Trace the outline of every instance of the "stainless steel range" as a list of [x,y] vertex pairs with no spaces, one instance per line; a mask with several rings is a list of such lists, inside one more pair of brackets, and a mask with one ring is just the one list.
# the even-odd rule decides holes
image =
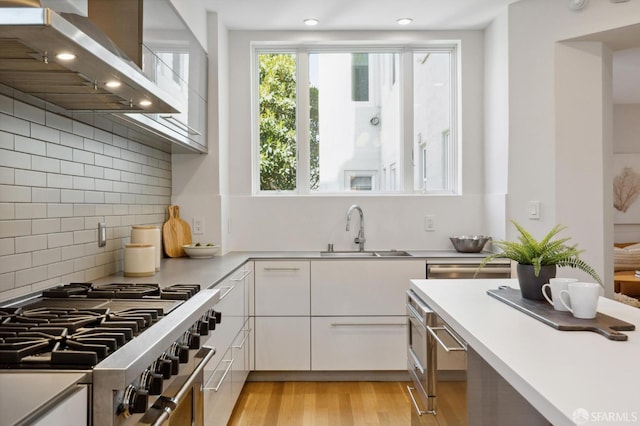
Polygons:
[[117,283],[99,286],[88,283],[74,283],[47,290],[37,297],[16,301],[0,308],[0,370],[12,370],[12,373],[42,371],[86,371],[92,387],[89,410],[93,426],[106,426],[142,424],[180,424],[203,425],[202,388],[202,369],[215,352],[214,348],[203,346],[205,338],[221,320],[221,314],[213,308],[219,299],[218,290],[201,290],[198,285],[178,284],[163,288],[156,284]]

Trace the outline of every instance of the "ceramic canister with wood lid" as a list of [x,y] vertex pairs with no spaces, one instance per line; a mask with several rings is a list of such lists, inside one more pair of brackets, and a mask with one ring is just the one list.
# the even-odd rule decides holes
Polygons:
[[138,244],[152,244],[155,249],[155,270],[159,272],[162,255],[162,239],[160,226],[146,225],[137,225],[131,227],[131,243]]
[[140,277],[151,276],[155,274],[155,247],[151,244],[126,244],[124,250],[124,277]]

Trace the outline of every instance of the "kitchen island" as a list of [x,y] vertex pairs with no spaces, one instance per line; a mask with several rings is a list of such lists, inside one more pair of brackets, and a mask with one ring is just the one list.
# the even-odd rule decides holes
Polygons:
[[457,280],[413,280],[409,286],[473,348],[476,353],[553,425],[596,424],[640,424],[640,403],[638,399],[640,372],[636,365],[640,360],[640,310],[609,299],[599,298],[598,312],[635,324],[637,330],[623,333],[628,335],[628,341],[613,341],[593,332],[577,331],[559,331],[523,313],[488,295],[487,291],[505,285],[518,289],[517,279],[489,279],[481,280],[461,279]]

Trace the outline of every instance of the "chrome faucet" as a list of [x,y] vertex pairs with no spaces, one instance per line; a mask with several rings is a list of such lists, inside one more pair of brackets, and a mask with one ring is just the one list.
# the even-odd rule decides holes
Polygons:
[[347,218],[346,231],[350,230],[351,215],[354,210],[358,210],[360,218],[360,225],[358,234],[354,240],[354,241],[359,247],[359,251],[364,251],[365,242],[366,240],[364,232],[364,218],[362,209],[358,205],[354,204],[349,209],[347,213]]

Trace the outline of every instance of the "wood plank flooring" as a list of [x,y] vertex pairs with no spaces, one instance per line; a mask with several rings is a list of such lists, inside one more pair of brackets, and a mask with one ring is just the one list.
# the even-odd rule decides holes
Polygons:
[[[246,382],[228,425],[234,426],[282,426],[286,425],[333,426],[388,426],[411,425],[413,407],[404,382]],[[442,388],[442,408],[450,412],[448,416],[441,418],[440,424],[460,426],[466,423],[464,400],[464,382],[452,382],[450,389]],[[451,397],[444,398],[445,394]]]

